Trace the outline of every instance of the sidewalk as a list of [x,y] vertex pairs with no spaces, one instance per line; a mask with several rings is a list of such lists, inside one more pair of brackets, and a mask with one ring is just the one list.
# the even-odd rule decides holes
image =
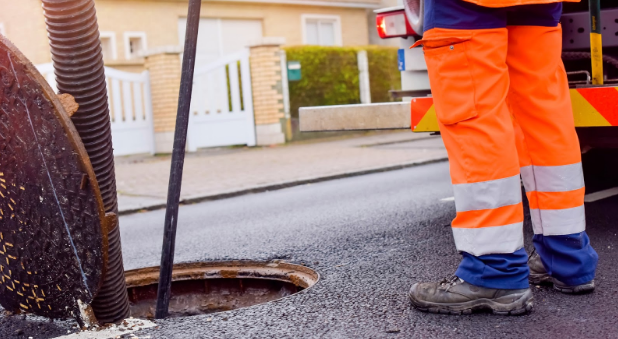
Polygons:
[[[308,142],[261,148],[222,148],[205,150],[187,155],[185,160],[181,201],[188,202],[222,198],[252,192],[258,192],[325,180],[406,167],[424,163],[446,159],[446,153],[440,137],[403,131],[374,133],[369,135],[337,140]],[[166,202],[171,156],[157,156],[155,157],[116,157],[116,174],[120,214],[125,214],[145,209],[163,208]]]

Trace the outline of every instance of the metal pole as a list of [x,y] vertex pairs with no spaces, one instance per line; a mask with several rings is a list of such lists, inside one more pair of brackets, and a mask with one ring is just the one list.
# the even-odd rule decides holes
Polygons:
[[166,213],[165,217],[164,232],[159,282],[155,317],[159,319],[164,318],[168,315],[168,310],[171,293],[172,272],[173,264],[178,212],[185,152],[193,79],[200,14],[201,0],[190,0],[188,11],[181,80],[172,156]]
[[601,26],[601,13],[600,0],[589,0],[590,21],[591,27],[591,32],[590,36],[591,46],[592,74],[592,83],[596,85],[603,85],[604,80],[603,71],[602,35]]

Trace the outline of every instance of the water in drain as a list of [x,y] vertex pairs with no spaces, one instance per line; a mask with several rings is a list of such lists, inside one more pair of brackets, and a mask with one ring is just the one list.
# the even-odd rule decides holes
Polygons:
[[[228,261],[226,262],[209,262],[182,264],[175,265],[173,272],[172,293],[169,312],[171,317],[187,316],[225,311],[264,303],[282,298],[301,291],[314,285],[319,280],[319,274],[306,267],[284,263],[244,261]],[[159,267],[150,267],[126,272],[127,284],[131,308],[132,317],[150,318],[154,317],[158,281]]]

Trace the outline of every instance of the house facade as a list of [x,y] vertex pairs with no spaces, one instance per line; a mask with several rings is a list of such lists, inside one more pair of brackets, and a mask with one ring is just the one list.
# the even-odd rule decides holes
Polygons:
[[[285,142],[286,96],[287,85],[285,56],[280,47],[287,45],[359,46],[370,44],[370,32],[376,30],[368,18],[373,9],[384,7],[385,2],[397,0],[209,0],[202,3],[196,62],[196,78],[189,135],[189,149],[237,144],[264,145]],[[184,39],[188,0],[95,0],[104,61],[107,68],[112,133],[118,154],[131,154],[133,149],[148,149],[158,153],[168,153],[172,147],[180,76],[180,68]],[[41,0],[0,0],[0,33],[7,37],[36,65],[48,70],[47,79],[52,82],[51,58]],[[152,148],[144,143],[146,133],[152,133]],[[139,143],[139,147],[124,147],[125,153],[118,146]],[[141,134],[135,132],[139,121]],[[124,75],[117,72],[132,73]]]
[[[273,37],[282,38],[286,45],[310,44],[315,45],[352,46],[369,44],[370,30],[374,30],[367,18],[368,11],[381,7],[382,0],[221,0],[203,2],[201,13],[201,45],[197,55],[203,63],[231,53],[262,37]],[[121,70],[140,72],[144,69],[143,53],[151,49],[166,46],[181,46],[188,0],[97,0],[96,5],[105,64]],[[0,33],[4,33],[34,64],[47,63],[51,61],[40,0],[0,0]]]

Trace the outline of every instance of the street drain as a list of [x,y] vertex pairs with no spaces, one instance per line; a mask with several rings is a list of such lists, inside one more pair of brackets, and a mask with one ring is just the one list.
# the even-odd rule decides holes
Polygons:
[[[307,267],[285,263],[273,262],[239,261],[227,261],[223,262],[204,262],[180,264],[174,265],[172,277],[172,294],[169,307],[169,317],[188,316],[226,311],[268,302],[288,296],[313,286],[319,279],[319,274]],[[131,312],[131,316],[141,318],[153,318],[155,311],[159,272],[159,266],[125,271]]]

